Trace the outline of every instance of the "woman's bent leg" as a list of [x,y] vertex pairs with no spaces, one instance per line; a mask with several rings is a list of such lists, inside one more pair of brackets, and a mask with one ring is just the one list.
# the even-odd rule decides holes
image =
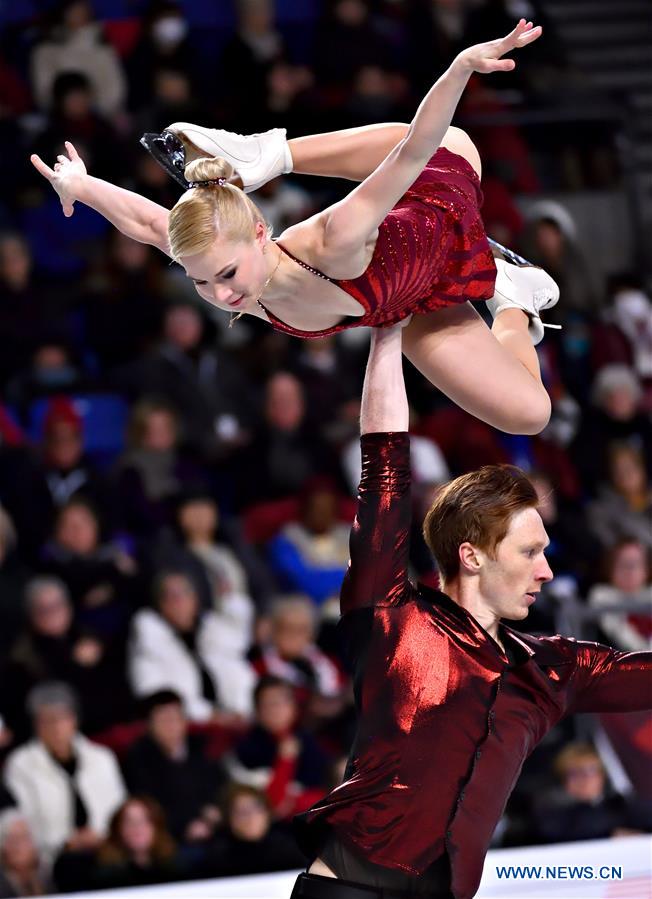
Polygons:
[[[407,134],[409,125],[396,123],[388,123],[361,127],[291,139],[288,143],[293,161],[293,169],[295,173],[345,178],[354,181],[362,181],[378,167],[388,154]],[[467,134],[459,128],[450,126],[442,142],[442,146],[466,158],[480,176],[481,172],[480,158],[477,149]]]
[[544,428],[550,416],[550,400],[541,381],[537,357],[528,333],[528,317],[518,309],[509,309],[499,314],[490,331],[470,303],[466,303],[423,315],[415,315],[403,333],[403,350],[406,356],[427,379],[462,408],[490,425],[508,433],[521,434],[537,434]]

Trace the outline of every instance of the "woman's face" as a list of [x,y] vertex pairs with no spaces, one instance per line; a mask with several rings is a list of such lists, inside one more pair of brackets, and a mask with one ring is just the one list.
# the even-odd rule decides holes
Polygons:
[[273,622],[272,629],[272,637],[275,647],[283,659],[294,659],[302,657],[314,639],[314,626],[312,617],[309,611],[302,608],[291,611],[287,611],[277,616]]
[[27,822],[23,820],[16,820],[9,827],[5,836],[0,859],[3,866],[10,870],[23,870],[35,866],[38,860],[38,854]]
[[214,502],[209,499],[197,499],[185,503],[179,511],[179,523],[184,534],[190,538],[198,538],[211,539],[215,533],[218,523],[218,511]]
[[614,454],[611,464],[612,483],[618,492],[624,494],[634,494],[643,492],[646,488],[646,474],[641,460],[636,453],[625,448]]
[[176,425],[173,416],[168,412],[164,410],[156,410],[149,413],[145,425],[143,437],[143,448],[155,452],[164,452],[173,449],[176,443],[177,436],[176,431]]
[[624,592],[634,594],[642,590],[646,585],[648,578],[646,551],[642,544],[634,542],[622,545],[618,550],[613,561],[610,580],[611,585]]
[[150,852],[155,838],[155,829],[148,810],[141,802],[133,801],[128,804],[122,814],[120,822],[119,833],[122,842],[128,851],[135,853]]
[[173,628],[182,632],[188,632],[195,626],[199,609],[199,604],[197,595],[193,587],[185,577],[178,575],[169,575],[161,586],[159,602],[159,609],[162,616]]
[[181,262],[189,278],[193,281],[198,292],[202,298],[223,310],[236,313],[250,311],[255,308],[267,279],[267,258],[263,250],[267,240],[263,224],[254,240],[245,242],[217,241],[204,253],[181,258]]
[[286,734],[291,730],[295,722],[297,714],[296,703],[290,686],[269,686],[260,693],[257,703],[257,718],[262,727],[273,734]]
[[99,541],[99,530],[97,520],[89,509],[81,505],[74,505],[64,510],[59,517],[56,529],[56,539],[59,544],[77,555],[88,555],[96,549]]
[[72,623],[72,611],[69,601],[59,586],[53,584],[43,586],[33,600],[29,612],[30,623],[34,631],[41,635],[51,637],[61,637],[68,633]]
[[262,800],[248,794],[243,794],[236,797],[232,802],[229,817],[229,825],[232,832],[239,839],[253,842],[262,839],[268,831],[270,824],[269,814]]

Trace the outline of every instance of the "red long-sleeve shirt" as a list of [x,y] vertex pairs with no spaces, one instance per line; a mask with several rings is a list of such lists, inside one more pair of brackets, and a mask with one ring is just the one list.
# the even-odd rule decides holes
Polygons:
[[467,899],[476,893],[491,837],[528,754],[559,719],[574,712],[652,709],[652,653],[625,653],[597,644],[561,637],[534,638],[500,626],[507,655],[469,613],[444,594],[411,583],[407,575],[410,521],[409,436],[405,433],[375,434],[362,436],[362,473],[356,518],[351,533],[351,560],[341,593],[342,626],[353,659],[358,725],[344,783],[297,820],[298,835],[306,851],[317,853],[326,828],[331,827],[342,842],[373,863],[419,875],[446,851],[451,864],[451,888],[456,899]]

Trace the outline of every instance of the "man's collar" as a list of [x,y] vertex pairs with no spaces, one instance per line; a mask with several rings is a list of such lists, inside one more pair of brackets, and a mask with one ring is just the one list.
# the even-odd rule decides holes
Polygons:
[[[501,622],[500,628],[502,636],[506,637],[515,656],[518,664],[532,660],[542,667],[562,664],[563,660],[555,646],[537,637],[516,631]],[[454,615],[463,623],[474,626],[484,633],[486,633],[471,614],[457,603],[448,595],[419,582],[418,587],[419,593],[423,598],[432,603],[443,607]]]

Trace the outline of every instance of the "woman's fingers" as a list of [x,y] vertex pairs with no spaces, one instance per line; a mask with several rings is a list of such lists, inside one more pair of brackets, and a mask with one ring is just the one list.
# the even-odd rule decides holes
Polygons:
[[67,150],[69,154],[70,159],[76,161],[80,159],[79,155],[76,149],[72,143],[68,141],[65,141],[65,145]]
[[55,172],[36,154],[31,154],[30,160],[39,173],[49,180],[52,180],[55,176]]
[[528,45],[540,37],[542,33],[542,26],[536,26],[521,34],[518,39],[517,46],[520,47]]

